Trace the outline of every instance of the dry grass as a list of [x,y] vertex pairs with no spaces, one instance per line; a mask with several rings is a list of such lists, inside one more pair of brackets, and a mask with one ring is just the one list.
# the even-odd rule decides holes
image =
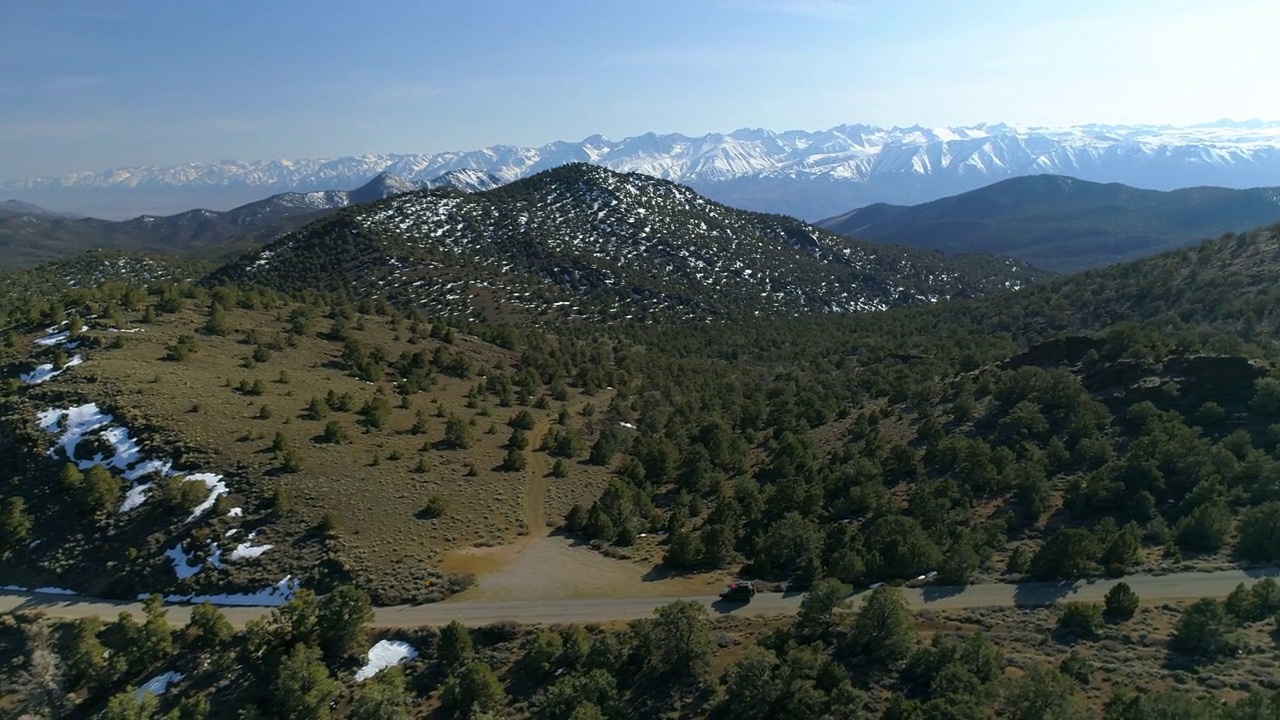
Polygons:
[[1144,605],[1131,620],[1107,625],[1098,639],[1063,642],[1053,637],[1059,610],[1052,608],[988,608],[979,610],[919,612],[920,627],[926,636],[936,632],[967,634],[981,631],[1005,652],[1008,665],[1018,669],[1034,662],[1044,662],[1056,667],[1075,648],[1088,659],[1095,668],[1090,682],[1082,689],[1092,705],[1100,710],[1116,685],[1148,690],[1178,689],[1229,701],[1253,692],[1280,690],[1280,647],[1275,639],[1275,622],[1265,621],[1250,624],[1240,630],[1246,649],[1237,657],[1213,663],[1197,664],[1169,653],[1166,644],[1184,604]]
[[[537,522],[557,522],[574,503],[594,500],[607,480],[607,470],[571,461],[566,479],[529,477],[549,470],[550,462],[531,440],[527,472],[499,472],[510,431],[506,421],[525,408],[544,426],[554,421],[561,404],[553,401],[544,409],[499,406],[492,395],[468,407],[467,393],[485,378],[458,379],[437,374],[434,388],[411,396],[411,406],[404,409],[392,383],[367,384],[341,369],[342,344],[314,334],[273,353],[267,361],[244,367],[254,347],[241,341],[253,329],[265,340],[284,330],[289,308],[273,312],[232,311],[233,333],[224,337],[202,335],[205,313],[189,310],[159,318],[142,332],[126,336],[124,347],[94,351],[85,366],[31,392],[32,407],[95,401],[111,407],[140,440],[153,447],[152,454],[180,458],[183,469],[226,473],[234,505],[245,507],[245,528],[262,527],[258,540],[276,545],[241,575],[277,579],[285,573],[308,575],[307,570],[323,562],[360,581],[383,602],[426,599],[439,593],[424,584],[429,578],[439,587],[438,562],[446,550],[480,544],[504,544],[527,532],[526,487],[532,481],[546,492],[545,509]],[[307,419],[306,408],[311,397],[323,397],[329,391],[352,394],[355,408],[382,392],[394,406],[388,426],[365,433],[357,413],[333,411],[324,420]],[[385,317],[360,316],[354,334],[369,347],[382,347],[392,359],[404,352],[433,351],[440,342],[426,339],[410,345],[406,328],[397,334]],[[518,354],[460,335],[452,346],[480,370],[517,366]],[[447,417],[453,415],[470,423],[475,445],[465,450],[439,449]],[[283,474],[271,446],[279,432],[301,460],[301,471]],[[183,362],[164,361],[165,347],[183,334],[196,334],[198,349]],[[319,442],[329,420],[344,426],[350,441],[339,445]],[[277,519],[268,507],[276,488],[285,490],[289,511]],[[447,510],[436,519],[419,516],[429,498],[443,497]],[[608,398],[573,395],[564,403],[576,411],[589,401],[602,408]],[[338,526],[327,538],[315,528],[328,513]],[[236,386],[257,381],[263,385],[260,397],[242,394]],[[427,428],[421,435],[411,432],[418,409],[427,415]]]

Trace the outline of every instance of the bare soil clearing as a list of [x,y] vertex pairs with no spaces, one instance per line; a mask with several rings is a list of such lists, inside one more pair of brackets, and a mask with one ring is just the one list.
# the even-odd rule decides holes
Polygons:
[[[672,576],[656,571],[652,563],[617,559],[604,556],[583,543],[561,535],[550,535],[547,517],[550,464],[548,454],[531,451],[525,477],[523,504],[527,533],[508,545],[461,548],[448,553],[441,564],[445,573],[470,573],[477,577],[477,585],[455,597],[454,602],[647,597],[672,597],[708,594],[717,590],[727,576],[723,573]],[[538,447],[551,427],[551,419],[545,418],[530,432],[530,447]]]
[[470,572],[478,577],[477,585],[450,598],[447,602],[698,596],[713,594],[721,589],[727,576],[722,573],[670,576],[656,572],[650,564],[609,558],[566,536],[527,536],[508,546],[462,549],[447,557],[442,568],[447,572]]

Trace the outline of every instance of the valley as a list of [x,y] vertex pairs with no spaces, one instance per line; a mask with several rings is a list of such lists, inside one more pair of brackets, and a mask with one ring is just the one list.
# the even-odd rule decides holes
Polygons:
[[[998,256],[957,257],[842,238],[788,218],[735,211],[668,182],[576,164],[488,191],[419,190],[338,210],[231,260],[93,252],[10,276],[0,308],[4,373],[0,537],[12,645],[46,622],[69,641],[101,615],[101,642],[120,649],[125,609],[156,637],[172,622],[186,644],[216,617],[232,623],[209,657],[267,657],[263,669],[213,674],[192,655],[175,655],[178,692],[270,708],[281,698],[256,673],[283,672],[284,655],[312,645],[293,634],[357,624],[348,651],[322,650],[326,672],[347,681],[374,637],[425,651],[429,659],[405,659],[427,702],[447,708],[463,673],[501,673],[502,696],[546,708],[558,692],[529,665],[555,632],[522,624],[567,625],[622,654],[595,666],[637,707],[701,702],[727,709],[743,698],[739,675],[758,667],[826,667],[833,675],[812,702],[885,711],[891,703],[931,703],[910,668],[980,627],[997,627],[1002,671],[972,682],[1010,703],[1019,673],[1044,672],[1061,695],[1098,708],[1123,687],[1062,685],[1069,639],[1054,625],[1112,604],[1121,584],[1141,597],[1135,617],[1089,630],[1099,658],[1144,657],[1126,677],[1171,687],[1183,666],[1175,626],[1199,597],[1231,616],[1221,630],[1244,654],[1217,664],[1246,699],[1269,688],[1251,664],[1266,659],[1279,498],[1280,380],[1276,380],[1280,227],[1256,229],[1130,263],[1060,278]],[[719,636],[699,658],[698,691],[679,691],[647,644],[676,627]],[[118,693],[161,676],[167,663],[137,658],[104,681]],[[913,637],[880,671],[868,622]],[[746,608],[724,608],[714,593],[744,576],[765,590]],[[487,654],[449,665],[443,637],[465,631]],[[353,680],[340,694],[353,703],[364,693]],[[1033,625],[1055,641],[1027,643]]]
[[1280,97],[1274,88],[1275,1],[1078,3],[725,0],[680,3],[108,3],[60,0],[6,5],[0,80],[0,720],[1280,720]]

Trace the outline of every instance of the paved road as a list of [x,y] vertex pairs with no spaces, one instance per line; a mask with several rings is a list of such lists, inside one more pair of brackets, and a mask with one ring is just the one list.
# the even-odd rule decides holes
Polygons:
[[[457,620],[472,626],[504,621],[524,623],[586,623],[636,619],[652,615],[655,608],[680,598],[662,598],[522,601],[516,602],[444,602],[425,605],[378,607],[373,625],[380,627],[406,627],[439,626]],[[958,609],[995,606],[1014,607],[1041,607],[1064,601],[1099,601],[1120,580],[1099,580],[1064,583],[983,584],[960,587],[940,586],[903,590],[910,604],[917,609]],[[1163,575],[1135,575],[1124,578],[1146,604],[1225,596],[1241,582],[1250,583],[1263,577],[1280,577],[1280,567],[1246,571],[1188,572]],[[110,621],[123,610],[141,616],[141,604],[135,603],[29,593],[0,593],[0,613],[37,610],[56,617],[77,618],[93,615]],[[713,612],[744,616],[795,614],[802,598],[801,594],[761,593],[748,605],[719,603],[715,596],[686,597],[709,606]],[[232,623],[238,627],[271,611],[263,607],[228,607],[222,609]],[[190,607],[171,605],[168,615],[171,622],[178,625],[187,623]],[[861,591],[852,597],[855,608],[866,593]]]

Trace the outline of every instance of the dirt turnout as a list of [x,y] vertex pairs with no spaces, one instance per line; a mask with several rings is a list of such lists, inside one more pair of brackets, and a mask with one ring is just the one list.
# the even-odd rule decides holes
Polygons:
[[[720,589],[728,576],[722,572],[691,576],[670,576],[655,570],[650,563],[609,558],[570,538],[549,533],[546,508],[550,462],[546,453],[530,452],[523,493],[523,512],[528,533],[510,544],[492,547],[470,547],[452,551],[443,559],[442,570],[451,573],[471,573],[477,577],[477,586],[451,598],[449,602],[543,600],[597,598],[606,599],[623,598],[675,597],[712,594]],[[539,447],[551,425],[551,419],[542,419],[530,433],[530,447]],[[581,412],[581,403],[573,410]]]
[[477,585],[445,602],[537,600],[596,598],[673,597],[715,594],[722,588],[727,577],[724,573],[667,577],[654,570],[650,564],[609,558],[568,537],[530,535],[502,547],[468,548],[452,553],[446,558],[443,569],[449,572],[470,572],[477,576]]

